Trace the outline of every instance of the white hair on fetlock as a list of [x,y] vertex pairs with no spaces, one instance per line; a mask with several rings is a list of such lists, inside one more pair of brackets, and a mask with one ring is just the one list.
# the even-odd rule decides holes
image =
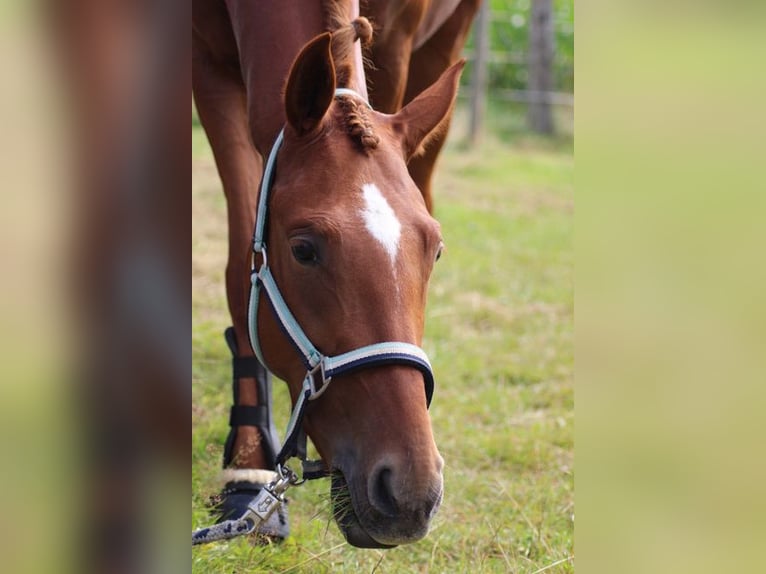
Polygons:
[[245,469],[227,468],[222,471],[220,479],[224,484],[232,482],[251,482],[265,485],[277,479],[278,475],[275,471],[263,469]]

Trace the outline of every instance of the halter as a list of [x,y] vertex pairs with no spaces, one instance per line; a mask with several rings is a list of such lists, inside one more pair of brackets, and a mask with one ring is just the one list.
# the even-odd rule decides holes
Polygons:
[[[261,349],[257,321],[257,316],[261,291],[265,292],[278,323],[299,354],[306,369],[301,391],[293,408],[286,432],[285,442],[276,458],[277,470],[281,473],[285,461],[299,452],[298,443],[305,409],[309,401],[315,400],[325,392],[333,378],[361,369],[395,364],[410,366],[419,370],[424,378],[427,406],[429,406],[433,395],[434,381],[432,369],[426,353],[418,346],[404,342],[382,342],[364,346],[336,356],[325,356],[309,339],[289,309],[279,289],[268,264],[265,233],[269,195],[274,179],[277,156],[284,139],[284,128],[277,137],[268,158],[261,184],[253,242],[254,253],[262,257],[261,267],[256,270],[254,261],[251,277],[252,281],[248,312],[250,343],[259,361],[267,368]],[[355,91],[345,88],[337,88],[334,97],[349,96],[360,98],[371,109],[370,105]],[[306,478],[306,468],[304,465],[304,478]]]

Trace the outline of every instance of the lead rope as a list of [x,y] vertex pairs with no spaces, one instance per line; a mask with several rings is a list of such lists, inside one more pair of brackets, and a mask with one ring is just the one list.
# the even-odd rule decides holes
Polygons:
[[290,486],[296,486],[301,484],[305,481],[300,479],[289,468],[278,465],[277,470],[279,477],[262,488],[258,494],[249,504],[244,514],[238,519],[223,521],[212,526],[198,529],[192,532],[192,545],[199,545],[221,540],[227,540],[238,536],[250,534],[262,523],[266,521],[285,501],[285,493]]

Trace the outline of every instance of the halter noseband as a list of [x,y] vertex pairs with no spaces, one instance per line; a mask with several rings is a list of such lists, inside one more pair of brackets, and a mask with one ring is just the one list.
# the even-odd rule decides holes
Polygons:
[[[290,311],[278,287],[268,264],[265,233],[269,194],[274,178],[277,155],[284,139],[284,129],[279,133],[268,157],[261,184],[253,242],[254,253],[262,256],[261,266],[256,271],[254,262],[251,276],[252,280],[248,312],[250,342],[259,361],[266,367],[259,340],[257,318],[261,289],[265,292],[280,326],[300,355],[307,372],[303,382],[301,392],[293,408],[283,445],[276,459],[278,471],[286,460],[298,452],[298,440],[306,404],[324,394],[334,376],[340,376],[359,369],[395,364],[410,366],[419,370],[424,376],[427,406],[430,406],[434,385],[434,376],[426,353],[418,346],[403,342],[383,342],[369,345],[335,356],[324,355],[311,342]],[[339,88],[335,92],[335,97],[349,95],[365,100],[351,89]]]

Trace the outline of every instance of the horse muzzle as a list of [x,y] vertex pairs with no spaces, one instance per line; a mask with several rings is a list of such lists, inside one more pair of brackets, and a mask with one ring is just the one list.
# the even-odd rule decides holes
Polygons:
[[442,460],[440,456],[432,469],[417,471],[409,465],[396,465],[389,461],[380,461],[364,476],[337,470],[333,473],[331,490],[334,516],[348,543],[359,548],[391,548],[398,545],[416,542],[427,535],[431,520],[439,509],[443,495]]

